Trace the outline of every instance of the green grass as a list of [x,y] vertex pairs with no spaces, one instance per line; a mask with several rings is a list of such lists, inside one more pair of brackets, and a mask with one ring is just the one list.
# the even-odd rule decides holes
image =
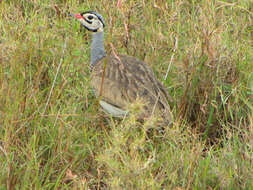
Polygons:
[[[122,1],[122,8],[117,7],[117,1],[77,1],[21,0],[13,1],[0,1],[0,158],[0,189],[217,189],[253,189],[253,86],[253,2],[248,0],[213,1],[193,0]],[[93,9],[102,14],[106,20],[105,41],[107,52],[111,49],[110,42],[118,52],[135,56],[147,62],[167,88],[174,101],[172,105],[174,120],[173,126],[165,128],[164,133],[159,134],[149,129],[158,125],[155,118],[139,124],[134,115],[123,120],[108,118],[97,105],[96,99],[92,96],[89,74],[89,60],[90,34],[80,27],[79,23],[63,15],[69,11],[75,13]],[[168,78],[164,81],[166,72],[172,58]],[[134,105],[132,110],[139,110],[138,105]]]

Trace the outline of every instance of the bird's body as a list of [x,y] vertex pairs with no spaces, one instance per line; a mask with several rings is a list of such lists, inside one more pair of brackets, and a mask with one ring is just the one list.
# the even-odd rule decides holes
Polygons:
[[104,21],[102,16],[92,11],[88,11],[77,15],[71,15],[76,18],[89,30],[94,32],[93,35],[91,47],[91,85],[97,97],[101,97],[100,104],[106,112],[116,117],[123,117],[128,114],[128,109],[129,104],[139,100],[145,104],[144,111],[140,114],[140,118],[144,119],[149,117],[153,114],[160,114],[169,124],[172,120],[170,108],[168,101],[170,98],[165,88],[156,78],[151,68],[144,62],[134,57],[125,55],[117,55],[114,53],[110,55],[106,55],[103,42],[103,33]]
[[[93,68],[91,76],[91,84],[94,90],[97,97],[99,98],[102,81],[103,80],[102,100],[114,106],[123,110],[127,110],[127,106],[138,99],[145,104],[144,108],[144,112],[141,116],[147,118],[153,113],[161,112],[159,113],[167,116],[169,120],[170,114],[170,110],[169,106],[167,102],[169,98],[165,88],[162,85],[155,77],[151,69],[147,66],[145,62],[139,60],[134,57],[125,55],[118,55],[116,56],[112,54],[100,60]],[[104,75],[103,77],[104,67],[104,62],[106,62],[106,66]],[[119,117],[123,116],[124,112],[118,114]]]

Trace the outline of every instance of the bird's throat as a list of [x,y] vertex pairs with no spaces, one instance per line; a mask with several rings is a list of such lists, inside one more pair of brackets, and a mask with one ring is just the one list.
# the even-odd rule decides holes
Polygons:
[[105,58],[106,54],[104,48],[104,36],[103,31],[101,32],[97,32],[93,34],[91,48],[91,66],[90,64],[91,70],[104,56]]

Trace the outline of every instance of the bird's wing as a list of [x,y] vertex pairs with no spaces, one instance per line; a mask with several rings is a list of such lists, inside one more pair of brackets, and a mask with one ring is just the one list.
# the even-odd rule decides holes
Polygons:
[[[148,67],[146,63],[135,58],[130,56],[122,55],[114,56],[116,55],[110,55],[99,62],[94,66],[91,79],[91,84],[94,90],[97,97],[101,95],[101,87],[103,83],[102,92],[102,100],[109,104],[121,109],[126,110],[129,103],[136,101],[137,97],[144,101],[146,104],[145,108],[148,113],[151,113],[155,105],[157,108],[155,109],[171,112],[169,106],[167,102],[168,95],[165,88],[163,86],[155,77],[152,70]],[[106,62],[106,67],[105,72],[103,78],[104,64]]]

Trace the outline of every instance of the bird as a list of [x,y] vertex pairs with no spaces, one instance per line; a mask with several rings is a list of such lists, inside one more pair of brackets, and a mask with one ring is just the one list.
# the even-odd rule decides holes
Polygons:
[[172,123],[172,113],[168,102],[171,98],[162,83],[156,78],[152,69],[144,61],[132,56],[113,53],[107,54],[104,47],[104,35],[105,21],[101,14],[94,11],[86,11],[84,12],[70,15],[79,21],[83,27],[92,33],[92,39],[90,53],[91,86],[94,92],[96,97],[100,97],[99,102],[100,106],[104,109],[104,111],[114,117],[124,118],[130,114],[128,109],[130,104],[140,100],[145,103],[143,111],[139,114],[138,119],[147,119],[154,114],[159,114],[163,120],[165,120],[168,125]]

